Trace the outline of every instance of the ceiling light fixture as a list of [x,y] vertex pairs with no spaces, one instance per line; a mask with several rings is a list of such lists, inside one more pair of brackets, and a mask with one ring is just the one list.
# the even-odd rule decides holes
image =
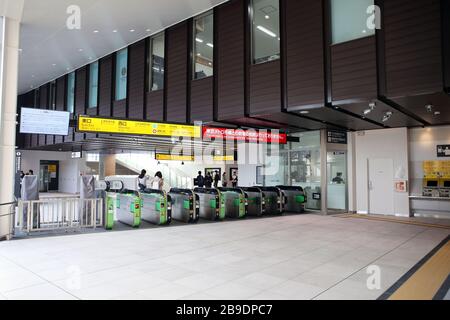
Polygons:
[[437,111],[433,113],[435,114],[433,115],[437,116],[441,115],[441,112],[439,111]]
[[269,15],[265,15],[265,19],[268,19],[266,20],[270,19],[270,16]]
[[363,111],[364,116],[366,116],[372,112],[376,107],[376,103],[374,102],[373,102],[369,104],[369,108]]
[[146,32],[151,32],[151,29],[146,29]]
[[300,114],[309,114],[310,112],[306,110],[302,111],[300,111]]
[[132,32],[135,32],[135,29],[131,29],[128,31]]
[[389,111],[387,112],[385,112],[385,113],[382,120],[383,123],[389,121],[389,120],[393,114],[393,112]]
[[99,30],[94,30],[93,33],[99,33]]
[[84,50],[81,48],[77,50],[80,52],[82,52]]
[[202,39],[198,38],[196,38],[196,41],[200,43],[203,43],[204,41]]
[[278,36],[275,33],[264,27],[259,25],[258,27],[257,25],[257,29],[263,32],[272,37],[276,38]]
[[111,32],[116,33],[118,32],[118,30],[114,30]]
[[207,43],[207,47],[208,46],[212,48],[215,46],[211,43]]

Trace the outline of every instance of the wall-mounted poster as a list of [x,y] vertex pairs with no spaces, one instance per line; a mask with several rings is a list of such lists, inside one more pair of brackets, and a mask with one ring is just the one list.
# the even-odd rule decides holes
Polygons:
[[437,157],[450,157],[450,145],[438,145],[437,148]]
[[406,193],[407,191],[407,181],[405,180],[397,180],[399,181],[395,181],[394,188],[395,186],[395,192],[400,193]]
[[230,168],[230,173],[229,178],[231,179],[235,174],[237,178],[239,175],[238,168]]

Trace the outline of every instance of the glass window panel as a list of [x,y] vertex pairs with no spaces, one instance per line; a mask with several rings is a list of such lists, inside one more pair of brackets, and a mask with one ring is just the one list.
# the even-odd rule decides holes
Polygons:
[[280,58],[280,23],[279,0],[253,0],[252,3],[253,24],[252,22],[253,63],[257,64],[275,60]]
[[74,109],[75,91],[75,72],[73,72],[68,75],[67,92],[67,111],[71,112],[69,113],[74,113]]
[[151,61],[149,76],[150,74],[150,91],[155,91],[164,89],[164,76],[165,54],[165,39],[164,34],[159,34],[161,35],[156,36],[151,39],[151,52],[150,63]]
[[56,81],[52,81],[50,84],[50,106],[49,106],[51,110],[55,110],[56,108]]
[[375,29],[368,29],[367,22],[370,16],[367,12],[368,7],[374,4],[374,0],[330,0],[331,2],[332,37],[332,43],[335,44],[369,36],[375,34]]
[[89,108],[93,108],[97,107],[98,101],[98,81],[99,73],[98,75],[99,67],[99,62],[95,62],[90,65],[89,72]]
[[194,19],[194,79],[200,79],[214,75],[213,74],[214,45],[214,30],[213,13],[208,13]]
[[125,48],[116,53],[116,76],[115,95],[116,101],[126,99],[127,93],[127,84],[128,52],[127,48]]

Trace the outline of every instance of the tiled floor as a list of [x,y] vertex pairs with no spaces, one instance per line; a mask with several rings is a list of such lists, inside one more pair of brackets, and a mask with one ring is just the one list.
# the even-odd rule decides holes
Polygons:
[[[0,299],[226,299],[376,299],[422,258],[449,235],[450,230],[360,219],[346,219],[313,215],[292,215],[281,217],[195,225],[175,226],[165,228],[64,236],[0,242]],[[368,275],[367,266],[377,265],[381,271],[381,288],[370,291],[367,286]]]

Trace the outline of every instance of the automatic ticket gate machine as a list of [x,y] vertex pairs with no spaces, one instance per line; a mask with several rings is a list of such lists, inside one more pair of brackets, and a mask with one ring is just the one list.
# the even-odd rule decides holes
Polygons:
[[282,214],[284,211],[284,197],[283,193],[279,188],[275,187],[257,187],[264,193],[265,203],[265,214]]
[[284,208],[285,212],[296,213],[304,213],[305,211],[306,196],[302,187],[295,187],[281,186],[277,186],[281,191],[283,195],[284,201]]
[[225,211],[226,217],[235,219],[244,218],[247,214],[247,208],[248,204],[247,197],[248,196],[242,189],[238,188],[218,188],[224,198],[225,207]]
[[195,188],[194,193],[198,196],[199,210],[199,217],[203,219],[215,221],[221,220],[225,219],[225,198],[219,190],[215,189],[199,188]]
[[140,193],[141,201],[141,219],[149,223],[159,225],[166,225],[170,224],[172,219],[171,198],[165,191],[150,189],[146,189]]
[[172,210],[172,219],[183,222],[188,223],[194,223],[198,222],[199,218],[199,195],[195,194],[193,190],[188,189],[184,189],[172,188],[169,193],[170,198],[171,196]]
[[244,192],[246,195],[248,205],[247,206],[247,214],[250,216],[255,216],[259,217],[264,215],[266,210],[265,198],[265,194],[264,193],[260,188],[256,187],[247,187],[245,188],[241,188]]
[[126,190],[126,189],[117,195],[116,207],[117,220],[122,223],[130,226],[134,228],[138,228],[141,223],[141,200],[138,192],[133,190]]
[[113,229],[115,221],[117,220],[117,197],[124,188],[124,185],[122,181],[117,180],[115,181],[103,181],[99,183],[97,192],[103,196],[102,188],[104,188],[105,204],[106,204],[105,209],[105,229],[109,230]]

